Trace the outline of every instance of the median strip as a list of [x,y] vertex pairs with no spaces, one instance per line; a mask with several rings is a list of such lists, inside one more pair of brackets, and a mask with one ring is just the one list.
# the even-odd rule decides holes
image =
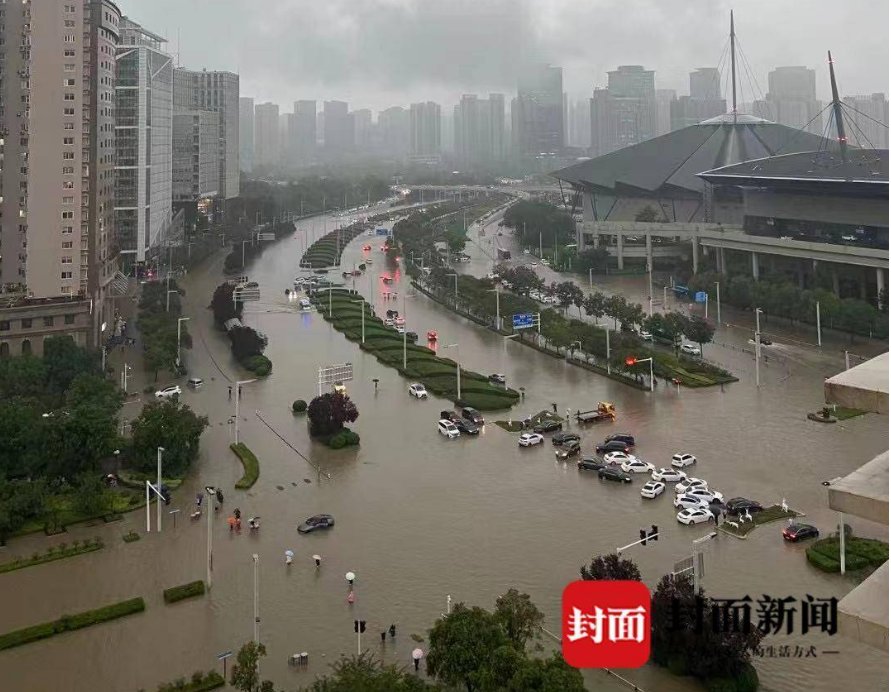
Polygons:
[[255,484],[259,477],[259,461],[253,453],[242,441],[238,443],[230,445],[230,448],[238,457],[243,465],[244,471],[242,478],[234,484],[236,489],[245,490],[249,489]]

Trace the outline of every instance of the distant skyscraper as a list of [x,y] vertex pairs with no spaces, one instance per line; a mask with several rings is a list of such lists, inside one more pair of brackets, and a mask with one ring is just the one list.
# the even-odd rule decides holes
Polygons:
[[457,159],[464,166],[487,165],[504,159],[506,151],[504,96],[500,94],[490,94],[488,99],[481,99],[474,95],[464,95],[454,110],[454,148]]
[[753,114],[798,129],[804,128],[815,134],[822,134],[823,121],[820,113],[823,105],[816,99],[816,83],[814,70],[803,66],[786,66],[777,68],[768,74],[768,93],[765,100],[753,102]]
[[360,109],[352,112],[353,130],[353,140],[355,148],[358,152],[368,153],[371,149],[373,133],[372,111],[369,109]]
[[202,198],[212,197],[218,195],[220,186],[219,145],[220,141],[219,112],[204,110],[176,110],[173,116],[173,202],[194,202]]
[[279,105],[268,102],[255,105],[255,156],[254,167],[258,167],[278,165],[280,157],[279,126]]
[[721,91],[721,75],[717,68],[704,67],[698,68],[689,74],[690,86],[690,95],[681,97],[671,104],[671,130],[677,130],[723,114],[727,112],[727,105],[725,100],[720,97]]
[[385,155],[401,158],[409,151],[411,137],[409,112],[405,108],[394,106],[378,113],[378,124],[380,141]]
[[656,114],[656,96],[654,80],[654,72],[637,65],[621,66],[616,70],[608,72],[608,89],[595,89],[591,104],[592,151],[597,156],[647,140],[655,136],[657,131]]
[[654,136],[659,136],[667,133],[671,131],[671,111],[673,106],[677,99],[675,90],[671,89],[656,89],[655,94],[655,121]]
[[507,145],[505,129],[505,98],[503,94],[497,93],[490,93],[488,101],[489,117],[488,119],[490,151],[490,159],[495,162],[504,160],[507,153]]
[[847,96],[842,99],[847,108],[843,109],[846,117],[846,134],[848,142],[863,148],[887,149],[889,145],[889,125],[888,100],[883,93],[874,93],[870,95]]
[[249,172],[253,171],[254,143],[254,99],[250,97],[240,97],[239,102],[239,141],[240,153],[239,164],[242,171]]
[[295,130],[291,135],[292,140],[295,144],[297,156],[301,161],[312,158],[315,154],[317,143],[317,125],[316,114],[317,108],[315,100],[299,100],[294,103],[294,116],[293,123]]
[[354,135],[352,121],[350,117],[348,103],[339,101],[326,101],[323,106],[324,118],[324,143],[325,151],[330,155],[341,155],[353,149]]
[[567,143],[571,146],[586,149],[591,146],[591,113],[590,104],[588,99],[582,100],[574,100],[569,102],[569,129],[567,137]]
[[516,137],[520,153],[524,155],[537,155],[543,153],[556,153],[561,151],[565,144],[563,110],[563,89],[562,68],[547,65],[536,68],[521,76],[518,87],[516,116],[512,113],[512,119],[516,124]]
[[438,103],[430,102],[410,104],[410,153],[412,157],[426,159],[438,157],[441,151],[441,109]]
[[717,67],[702,67],[695,70],[689,74],[690,92],[689,96],[694,99],[698,99],[721,100],[721,76]]

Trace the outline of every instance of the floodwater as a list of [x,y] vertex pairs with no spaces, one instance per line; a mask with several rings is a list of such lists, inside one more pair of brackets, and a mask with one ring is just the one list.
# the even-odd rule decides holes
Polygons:
[[[0,629],[6,631],[133,596],[146,598],[146,613],[0,653],[0,690],[133,690],[219,666],[216,654],[237,648],[253,636],[254,553],[259,556],[260,635],[269,652],[261,672],[288,691],[309,683],[340,655],[358,650],[352,620],[366,619],[368,631],[360,644],[387,660],[408,664],[414,632],[422,636],[446,607],[446,598],[491,607],[496,597],[512,586],[529,593],[546,615],[546,628],[559,632],[560,592],[587,559],[636,540],[640,526],[659,525],[659,542],[629,550],[650,586],[691,552],[691,542],[709,529],[678,525],[668,496],[643,501],[638,478],[630,487],[604,483],[554,459],[552,445],[520,450],[514,436],[489,423],[478,439],[447,440],[435,432],[438,413],[449,402],[409,398],[406,381],[335,331],[315,313],[303,313],[285,299],[302,251],[318,222],[304,222],[297,237],[280,241],[247,270],[261,285],[262,301],[248,305],[244,321],[267,334],[274,371],[268,379],[244,385],[239,436],[260,458],[261,477],[251,492],[234,491],[241,467],[228,448],[234,404],[225,394],[228,383],[248,376],[235,365],[206,305],[221,276],[222,257],[187,278],[185,303],[195,344],[187,359],[191,374],[205,378],[203,389],[184,392],[183,400],[210,418],[196,472],[165,510],[163,532],[145,535],[145,514],[138,512],[111,526],[73,529],[67,540],[101,534],[109,546],[99,553],[0,575]],[[390,307],[405,313],[409,331],[439,330],[439,344],[457,343],[462,366],[485,373],[504,372],[511,387],[525,387],[526,399],[510,412],[488,415],[489,421],[536,412],[557,403],[559,411],[590,408],[602,399],[616,403],[618,422],[581,430],[585,452],[610,431],[631,431],[638,439],[637,454],[658,466],[668,464],[672,453],[686,450],[700,459],[694,472],[729,497],[743,494],[769,504],[784,499],[827,533],[835,520],[820,482],[851,471],[888,447],[887,419],[872,414],[828,427],[808,422],[804,415],[822,401],[822,359],[797,346],[786,368],[768,366],[760,391],[752,382],[750,357],[742,351],[709,346],[705,355],[740,365],[742,381],[721,389],[640,392],[539,353],[469,323],[422,296],[412,295],[401,274],[386,290],[398,293],[397,300],[384,300],[378,273],[387,269],[377,240],[359,237],[344,252],[344,268],[370,254],[372,271],[356,280],[356,289],[374,297],[378,314]],[[843,596],[855,584],[810,568],[802,546],[783,544],[776,524],[757,529],[746,541],[723,535],[706,544],[704,587],[715,597]],[[887,655],[842,639],[799,635],[774,641],[840,651],[807,659],[765,658],[755,661],[765,690],[887,689]],[[291,401],[316,395],[319,366],[351,361],[355,378],[346,385],[361,414],[353,427],[363,438],[358,450],[332,451],[310,442],[304,418],[291,415]],[[206,522],[188,520],[193,494],[208,483],[225,489],[227,512],[239,505],[244,517],[261,516],[259,535],[229,533],[223,513],[213,518],[213,588],[207,597],[167,606],[160,596],[164,588],[206,576]],[[621,673],[647,691],[699,690],[697,685],[650,666]],[[337,525],[327,532],[300,536],[295,526],[308,515],[333,513]],[[5,554],[26,556],[51,540],[36,536],[12,542]],[[604,673],[587,673],[590,689],[626,689]],[[855,532],[887,538],[886,529],[851,519]],[[356,572],[355,605],[347,604],[346,571]],[[289,654],[309,652],[307,669],[288,667]],[[378,632],[395,622],[398,636],[381,647]],[[118,537],[133,527],[142,540],[126,545]],[[296,552],[294,565],[285,567],[284,550]],[[324,558],[319,570],[310,558],[315,552]]]

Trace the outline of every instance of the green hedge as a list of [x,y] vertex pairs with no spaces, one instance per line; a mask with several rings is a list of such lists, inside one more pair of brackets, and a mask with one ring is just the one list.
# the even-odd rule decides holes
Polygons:
[[225,679],[217,671],[209,671],[205,673],[197,670],[192,676],[191,680],[180,679],[171,683],[162,684],[158,688],[158,692],[203,692],[225,686]]
[[245,368],[252,372],[259,377],[263,377],[269,375],[272,369],[272,363],[270,359],[264,355],[255,355],[246,359],[242,364]]
[[242,478],[234,484],[236,489],[246,490],[252,487],[258,479],[260,473],[258,460],[251,450],[242,442],[230,444],[230,448],[239,458],[244,468],[244,472]]
[[105,545],[98,539],[95,541],[87,540],[82,543],[69,547],[65,544],[61,544],[58,548],[54,546],[49,549],[43,554],[35,554],[28,558],[22,559],[16,559],[10,562],[0,564],[0,573],[3,573],[38,565],[57,560],[92,552],[102,549]]
[[185,584],[169,588],[163,591],[163,596],[165,603],[172,603],[189,598],[205,595],[205,583],[201,580],[197,580]]
[[292,405],[292,409],[293,413],[298,414],[305,413],[308,406],[306,400],[299,399],[294,401]]
[[[871,567],[877,567],[887,561],[889,556],[888,544],[882,541],[851,536],[845,539],[845,556],[846,570],[855,571]],[[806,553],[808,561],[817,568],[827,572],[840,572],[840,549],[838,536],[834,535],[817,541],[807,549]]]
[[0,635],[0,650],[12,648],[63,633],[67,631],[72,631],[140,612],[145,611],[145,605],[142,598],[138,597],[96,609],[87,611],[73,615],[63,615],[56,621],[35,625]]

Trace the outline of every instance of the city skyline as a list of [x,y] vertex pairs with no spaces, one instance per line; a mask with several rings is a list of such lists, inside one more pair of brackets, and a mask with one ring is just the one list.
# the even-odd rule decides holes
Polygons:
[[[242,75],[242,93],[284,105],[297,99],[344,100],[375,110],[427,100],[443,104],[457,103],[463,93],[515,93],[520,75],[535,64],[550,63],[563,68],[565,89],[572,98],[589,95],[595,86],[606,86],[606,73],[619,65],[639,64],[656,71],[656,87],[686,93],[689,72],[699,67],[717,65],[726,49],[731,3],[726,0],[693,8],[688,3],[670,2],[629,8],[604,0],[591,7],[578,7],[563,0],[510,2],[495,0],[482,6],[460,1],[444,7],[423,3],[396,3],[373,0],[348,5],[274,1],[264,4],[265,13],[252,13],[242,0],[220,0],[213,13],[169,0],[161,0],[133,9],[133,18],[165,34],[180,64],[195,68],[207,63]],[[802,65],[817,70],[817,97],[825,102],[829,96],[826,50],[833,50],[839,82],[847,94],[887,91],[888,60],[875,60],[876,55],[887,55],[888,5],[857,0],[840,6],[818,1],[804,17],[797,5],[757,0],[736,12],[736,31],[749,66],[740,68],[739,80],[746,103],[767,92],[768,72],[776,67]],[[214,36],[231,34],[231,26],[220,24],[230,10],[243,16],[238,43],[218,42]],[[676,42],[677,35],[700,37],[695,47]],[[610,14],[620,15],[604,33],[596,30]],[[861,27],[856,33],[837,30],[846,24]],[[830,24],[823,19],[830,11],[835,18]],[[758,85],[750,87],[749,68]]]

